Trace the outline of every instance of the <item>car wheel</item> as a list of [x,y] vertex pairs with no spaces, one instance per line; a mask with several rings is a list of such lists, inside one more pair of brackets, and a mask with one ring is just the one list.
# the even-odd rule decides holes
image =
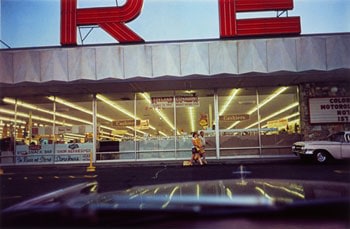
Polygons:
[[316,151],[314,155],[315,155],[315,158],[318,163],[325,163],[329,161],[330,157],[330,154],[329,156],[328,152],[321,150],[317,151]]

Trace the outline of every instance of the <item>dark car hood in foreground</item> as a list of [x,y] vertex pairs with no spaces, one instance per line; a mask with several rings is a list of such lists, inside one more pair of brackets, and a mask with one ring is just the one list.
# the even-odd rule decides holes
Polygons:
[[94,182],[81,184],[64,189],[21,203],[4,210],[2,214],[5,223],[11,224],[13,219],[20,216],[32,221],[40,213],[54,218],[59,216],[63,218],[60,222],[81,224],[90,226],[95,224],[120,225],[129,225],[129,223],[143,222],[146,217],[150,221],[166,216],[212,216],[256,214],[265,214],[269,212],[286,212],[293,215],[299,214],[309,216],[316,211],[320,211],[321,207],[327,206],[328,215],[339,216],[349,213],[350,193],[350,186],[344,183],[297,181],[249,179],[222,180],[166,184],[136,187],[121,191],[102,193],[97,193],[98,184]]

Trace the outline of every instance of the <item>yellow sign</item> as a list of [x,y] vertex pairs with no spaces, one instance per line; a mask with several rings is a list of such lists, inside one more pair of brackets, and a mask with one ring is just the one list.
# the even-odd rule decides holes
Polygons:
[[141,120],[140,123],[141,124],[135,127],[140,130],[144,130],[149,129],[149,120]]
[[124,135],[129,131],[125,130],[112,130],[112,134],[115,135]]
[[[135,120],[133,119],[125,119],[121,120],[116,120],[112,122],[112,126],[120,129],[124,129],[128,126],[132,126],[131,127],[135,126]],[[136,126],[139,126],[141,121],[140,120],[136,120]]]
[[207,126],[208,126],[208,115],[206,114],[200,114],[200,118],[199,122],[200,126],[204,127]]
[[276,120],[268,121],[267,124],[268,128],[273,128],[286,127],[288,124],[288,120],[286,119],[278,119],[280,120]]

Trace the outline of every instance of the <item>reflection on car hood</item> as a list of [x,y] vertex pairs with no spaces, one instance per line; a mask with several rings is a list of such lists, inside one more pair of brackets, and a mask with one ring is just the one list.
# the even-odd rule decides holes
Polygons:
[[222,180],[176,183],[135,187],[125,190],[102,193],[96,193],[98,183],[94,182],[81,184],[54,192],[22,203],[6,209],[5,211],[13,211],[34,208],[44,208],[61,207],[78,210],[80,209],[101,210],[163,210],[200,211],[205,208],[212,207],[232,207],[239,208],[262,207],[274,208],[280,206],[286,206],[302,204],[307,204],[321,201],[325,202],[343,199],[349,200],[350,192],[349,185],[344,183],[301,181],[255,179],[239,179],[235,180]]
[[342,197],[350,197],[349,185],[333,184],[322,182],[313,182],[299,181],[299,182],[268,180],[251,180],[227,180],[181,183],[162,185],[139,187],[133,188],[123,191],[100,194],[93,198],[82,198],[73,200],[68,203],[70,207],[77,207],[79,208],[88,206],[93,209],[109,208],[122,209],[167,209],[200,210],[202,206],[247,207],[268,206],[272,207],[277,205],[294,204],[312,201],[321,201],[336,199]]

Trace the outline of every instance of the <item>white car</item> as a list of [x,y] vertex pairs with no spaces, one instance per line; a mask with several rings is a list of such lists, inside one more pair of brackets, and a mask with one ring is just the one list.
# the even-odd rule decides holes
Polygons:
[[331,159],[343,159],[350,158],[350,130],[345,132],[341,132],[331,135],[328,140],[324,141],[302,141],[294,143],[292,147],[292,152],[298,156],[302,159],[312,158],[316,160],[317,162],[322,163],[328,162]]

